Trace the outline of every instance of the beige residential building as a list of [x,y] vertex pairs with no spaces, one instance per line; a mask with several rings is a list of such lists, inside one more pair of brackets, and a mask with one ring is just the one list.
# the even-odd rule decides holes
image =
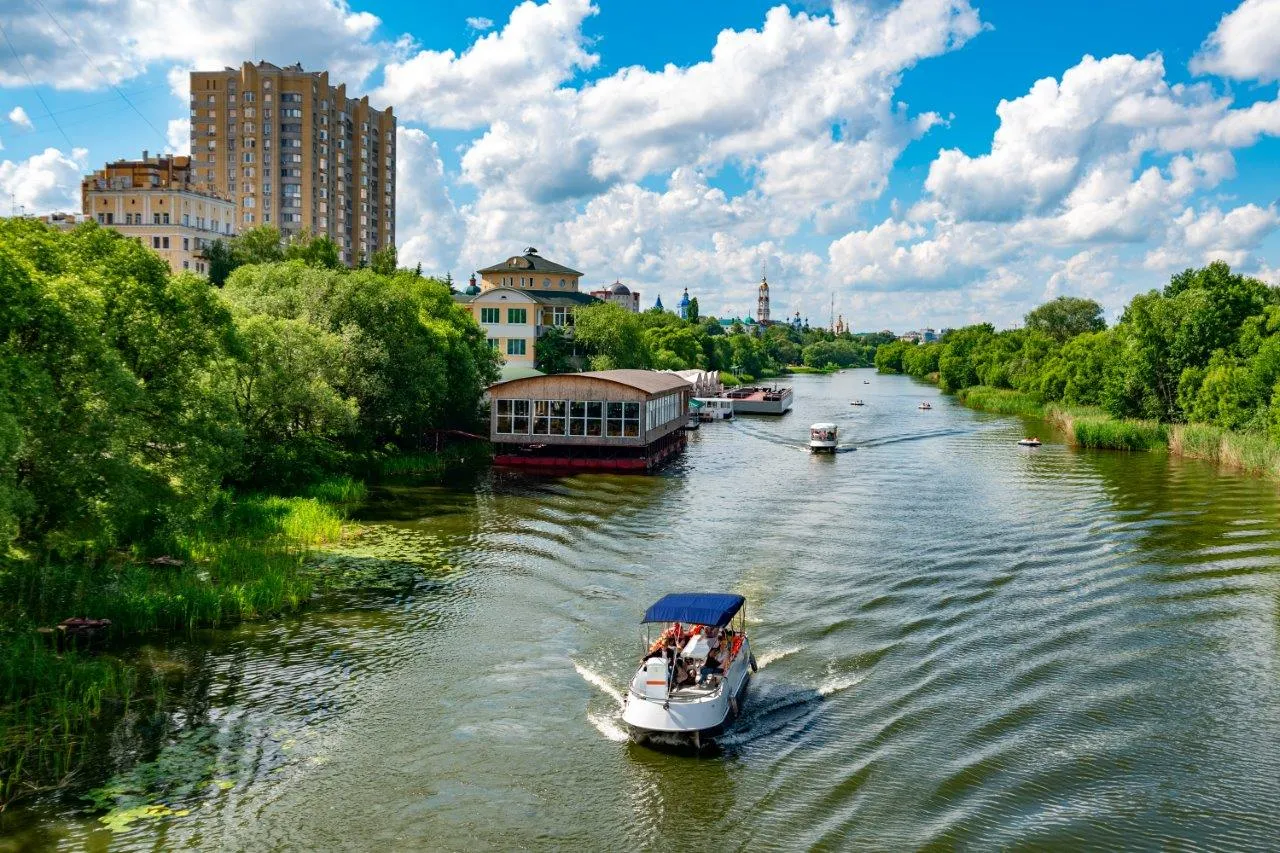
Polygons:
[[173,272],[188,270],[201,274],[207,274],[207,263],[203,255],[204,249],[216,239],[228,239],[236,233],[234,202],[195,184],[189,156],[149,156],[145,150],[141,159],[113,161],[82,180],[82,209],[85,217],[132,237],[164,257]]
[[567,335],[572,336],[574,310],[597,301],[594,297],[577,290],[582,273],[540,257],[535,248],[528,248],[525,253],[479,271],[482,277],[480,284],[473,276],[465,291],[453,297],[467,309],[486,332],[490,347],[502,355],[507,365],[533,367],[537,361],[536,340],[552,328],[561,328]]
[[391,107],[380,111],[369,106],[368,98],[348,99],[345,85],[330,86],[328,72],[305,72],[299,64],[282,68],[266,62],[245,62],[239,69],[190,73],[191,150],[198,180],[237,201],[239,230],[275,224],[286,238],[303,232],[329,236],[338,245],[342,260],[350,266],[395,242],[396,120]]

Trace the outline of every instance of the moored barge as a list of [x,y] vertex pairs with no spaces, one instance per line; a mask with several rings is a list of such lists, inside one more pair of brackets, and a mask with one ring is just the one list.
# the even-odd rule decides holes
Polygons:
[[733,410],[735,414],[770,414],[779,415],[784,414],[791,408],[793,401],[793,390],[786,386],[764,387],[752,386],[735,388],[725,392],[722,397],[733,401]]
[[488,389],[492,404],[490,431],[496,465],[553,474],[597,471],[645,473],[657,469],[683,450],[687,441],[683,428],[687,420],[692,386],[679,376],[669,373],[641,370],[612,370],[606,371],[525,377],[495,384]]

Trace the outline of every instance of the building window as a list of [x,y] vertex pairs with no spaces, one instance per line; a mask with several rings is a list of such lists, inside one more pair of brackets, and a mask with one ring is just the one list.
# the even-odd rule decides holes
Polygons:
[[152,236],[152,245],[153,249],[160,249],[160,237],[156,236]]
[[488,338],[487,341],[490,350],[494,351],[498,351],[500,342],[497,338]]
[[527,309],[521,308],[508,308],[507,315],[507,322],[510,324],[527,324]]
[[543,282],[543,287],[546,288],[550,288],[551,286],[551,281],[549,278],[545,278]]
[[569,309],[562,307],[553,307],[552,324],[554,326],[564,326],[567,322]]
[[562,279],[559,280],[559,287],[562,289],[566,287],[566,280],[562,278]]
[[526,340],[522,338],[513,338],[507,340],[507,355],[517,355],[521,356],[526,355]]
[[190,268],[189,261],[184,259],[183,264],[183,269],[186,270]]
[[185,251],[189,251],[189,238],[184,237],[182,238],[183,250]]
[[574,401],[569,404],[569,410],[568,435],[575,436],[598,437],[603,436],[604,417],[604,402]]
[[528,434],[530,429],[530,400],[521,400],[499,399],[497,403],[497,426],[496,431],[500,434]]
[[500,312],[500,308],[481,308],[481,323],[488,324],[495,324],[500,322],[499,318]]
[[170,239],[167,235],[161,238],[161,242],[162,248],[166,250],[170,248]]
[[536,435],[565,435],[566,429],[566,413],[567,405],[565,401],[552,401],[540,400],[534,402],[534,409],[532,427],[532,433]]
[[639,402],[607,402],[606,407],[606,437],[639,437]]

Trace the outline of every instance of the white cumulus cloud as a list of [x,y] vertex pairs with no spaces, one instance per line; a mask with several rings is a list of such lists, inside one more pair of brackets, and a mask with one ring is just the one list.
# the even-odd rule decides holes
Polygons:
[[495,25],[492,19],[486,17],[477,16],[466,18],[466,23],[472,30],[482,31],[490,29]]
[[88,152],[82,148],[75,148],[68,154],[51,147],[22,161],[0,161],[0,195],[20,207],[28,214],[41,214],[51,212],[78,212],[80,208],[80,180],[86,168]]
[[1209,36],[1191,63],[1192,70],[1197,73],[1214,74],[1240,80],[1274,81],[1280,78],[1280,0],[1246,0],[1238,8],[1223,16],[1216,29]]
[[22,106],[16,106],[8,113],[8,120],[18,127],[28,131],[34,129],[34,124]]

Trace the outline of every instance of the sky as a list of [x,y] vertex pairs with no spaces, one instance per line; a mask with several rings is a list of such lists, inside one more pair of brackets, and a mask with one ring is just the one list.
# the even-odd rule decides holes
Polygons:
[[260,59],[324,70],[398,115],[397,239],[401,263],[458,279],[527,248],[585,272],[588,288],[621,281],[670,307],[687,287],[706,315],[754,315],[756,285],[767,270],[775,319],[798,311],[816,325],[827,325],[833,308],[857,330],[940,328],[984,321],[1009,327],[1036,305],[1062,294],[1094,298],[1114,321],[1131,295],[1162,285],[1176,271],[1218,259],[1280,285],[1280,0],[1155,0],[1040,2],[1021,0],[797,0],[791,3],[648,0],[471,0],[221,0],[0,0],[0,201],[11,213],[78,210],[79,177],[108,160],[189,148],[187,72]]

